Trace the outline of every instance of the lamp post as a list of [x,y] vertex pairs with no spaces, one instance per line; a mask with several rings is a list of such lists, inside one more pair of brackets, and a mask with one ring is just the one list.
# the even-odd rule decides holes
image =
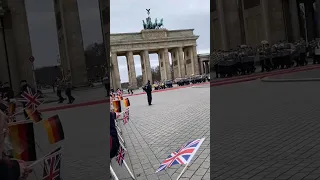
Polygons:
[[4,18],[6,11],[2,0],[0,0],[0,27],[2,30],[3,41],[5,53],[6,59],[7,68],[9,79],[11,89],[12,87],[12,82],[10,66],[9,61],[7,45],[5,32],[4,23]]

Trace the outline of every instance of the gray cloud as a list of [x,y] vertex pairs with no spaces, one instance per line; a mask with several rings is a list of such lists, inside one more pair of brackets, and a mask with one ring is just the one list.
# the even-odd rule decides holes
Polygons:
[[[53,5],[53,0],[48,1],[38,0],[26,0],[26,5],[30,34],[31,41],[33,53],[36,59],[35,63],[36,67],[48,66],[57,64],[57,55],[59,54],[59,50],[57,36],[55,17]],[[83,36],[84,47],[92,43],[99,42],[103,41],[102,37],[102,33],[100,21],[100,17],[98,4],[98,0],[78,0],[79,12],[81,24],[81,28]]]
[[[170,30],[177,29],[195,29],[195,34],[201,36],[197,42],[198,46],[198,53],[204,53],[209,52],[210,46],[209,42],[210,36],[210,14],[209,10],[210,4],[209,0],[196,1],[192,0],[164,0],[160,1],[140,0],[111,0],[110,4],[111,12],[111,33],[132,32],[139,32],[142,28],[142,20],[146,18],[146,8],[151,8],[151,18],[164,18],[164,27]],[[53,1],[33,0],[27,0],[26,5],[33,53],[36,58],[35,63],[36,67],[55,65],[57,62],[57,56],[59,52],[53,5]],[[98,0],[78,0],[81,26],[83,36],[84,46],[97,42],[102,42],[102,36],[99,11]],[[124,57],[119,57],[119,65],[122,83],[128,81],[128,74],[126,65],[126,61]],[[141,74],[141,67],[139,57],[135,55],[135,63],[137,76]],[[150,55],[151,65],[154,67],[158,65],[157,55]]]

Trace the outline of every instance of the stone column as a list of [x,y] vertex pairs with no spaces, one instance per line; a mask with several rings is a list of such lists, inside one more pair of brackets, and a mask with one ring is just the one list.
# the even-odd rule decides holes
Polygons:
[[149,54],[148,50],[145,50],[140,53],[141,59],[140,57],[141,61],[142,73],[143,78],[143,82],[146,83],[149,79],[152,84],[152,76],[150,63]]
[[200,70],[202,74],[205,72],[205,67],[204,60],[203,62],[200,58],[200,67],[201,69]]
[[176,69],[178,65],[176,50],[174,49],[170,51],[171,55],[172,64],[173,68],[173,77],[174,79],[179,77],[179,73],[177,69]]
[[65,43],[65,47],[67,51],[66,53],[68,57],[66,58],[69,64],[72,77],[72,82],[74,86],[81,86],[88,85],[87,73],[86,64],[86,60],[84,55],[83,40],[80,21],[79,13],[78,4],[76,0],[62,1],[60,0],[56,6],[60,8],[55,8],[55,11],[60,11],[61,15],[61,27],[62,31],[58,30],[58,31],[62,32],[65,39],[65,41],[60,43]]
[[129,83],[132,88],[137,88],[137,81],[136,76],[135,65],[134,60],[133,53],[134,52],[130,51],[129,52],[128,51],[126,55],[127,61],[128,71],[129,79]]
[[191,60],[193,68],[193,73],[194,75],[198,75],[200,74],[199,71],[199,64],[197,52],[196,46],[193,46],[189,49],[191,49]]
[[169,53],[167,48],[165,48],[163,52],[164,54],[163,59],[165,72],[166,74],[165,80],[171,80],[172,78],[171,69],[169,59]]
[[148,80],[152,83],[153,83],[151,69],[149,54],[149,51],[148,50],[144,50],[144,56],[145,68],[147,77],[146,82],[146,84]]
[[167,77],[166,69],[165,69],[164,54],[164,50],[159,50],[158,55],[159,66],[161,78],[161,81],[164,81]]
[[179,77],[185,77],[186,73],[186,68],[184,54],[183,47],[179,47],[178,50],[178,63],[179,73]]
[[226,50],[228,49],[227,36],[226,23],[224,14],[224,10],[223,3],[225,0],[216,0],[217,6],[218,17],[220,25],[221,38],[222,42],[222,47],[225,51]]
[[[299,40],[300,38],[300,32],[299,17],[298,10],[299,10],[297,6],[297,0],[289,0],[290,15],[291,19],[291,25],[293,26],[288,28],[292,28],[293,38],[295,40]],[[317,4],[318,2],[320,0],[317,0]],[[319,9],[319,6],[318,7]]]
[[0,65],[1,63],[0,70],[0,80],[2,83],[6,82],[10,82],[9,79],[9,74],[7,66],[7,55],[5,51],[6,51],[4,37],[5,39],[3,32],[2,34],[3,30],[2,28],[4,28],[0,21]]
[[262,15],[263,22],[265,35],[265,39],[263,40],[267,40],[267,41],[272,44],[270,33],[270,29],[269,14],[269,4],[268,4],[270,0],[260,0],[261,3]]
[[121,88],[121,84],[120,75],[118,64],[117,53],[113,52],[111,53],[112,59],[112,68],[114,85],[114,89]]

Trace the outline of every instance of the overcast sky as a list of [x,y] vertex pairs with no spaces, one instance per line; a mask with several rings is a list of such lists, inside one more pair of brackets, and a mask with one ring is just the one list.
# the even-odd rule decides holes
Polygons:
[[[35,66],[38,67],[56,65],[57,63],[57,58],[59,51],[56,26],[54,10],[53,4],[54,0],[25,0],[26,5],[32,48],[33,53],[36,59],[35,62]],[[78,0],[78,5],[80,17],[81,24],[81,28],[83,36],[84,47],[95,42],[100,43],[103,41],[100,20],[100,16],[98,4],[98,0]]]
[[[145,9],[151,9],[151,16],[154,22],[155,18],[164,19],[164,27],[169,30],[180,29],[195,29],[194,33],[200,36],[197,42],[197,46],[198,53],[209,53],[210,46],[209,42],[210,36],[210,14],[209,12],[210,0],[201,0],[201,2],[192,0],[164,0],[160,1],[140,0],[111,0],[110,4],[111,12],[111,33],[138,32],[143,29],[142,22],[147,16]],[[57,57],[59,53],[56,27],[53,6],[53,0],[48,1],[38,0],[27,0],[26,5],[33,53],[36,59],[35,63],[36,67],[49,66],[57,64]],[[97,42],[102,42],[102,36],[98,4],[98,0],[78,0],[82,34],[85,47],[90,44]],[[123,82],[128,82],[128,74],[126,64],[126,59],[123,57],[119,57],[119,65],[121,80]],[[139,56],[135,56],[136,75],[141,75],[141,66]],[[150,55],[151,67],[159,65],[157,55]]]

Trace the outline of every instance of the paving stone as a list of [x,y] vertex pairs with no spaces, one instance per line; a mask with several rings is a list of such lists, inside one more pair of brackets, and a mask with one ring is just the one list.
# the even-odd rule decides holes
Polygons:
[[[146,98],[144,95],[140,96],[135,96],[129,97],[131,105],[130,110],[130,122],[122,127],[125,141],[133,145],[126,147],[130,158],[133,151],[132,165],[135,173],[141,171],[141,176],[146,175],[147,179],[153,178],[160,179],[170,178],[175,179],[185,166],[177,165],[173,166],[165,171],[155,173],[156,169],[159,168],[161,162],[167,158],[169,154],[175,151],[188,141],[197,139],[205,136],[204,146],[199,149],[187,170],[195,172],[201,165],[203,171],[209,169],[208,163],[210,162],[210,101],[208,101],[210,97],[210,89],[208,85],[206,88],[187,88],[159,93],[153,94],[153,105],[149,107],[146,103]],[[181,96],[194,98],[180,98]]]
[[[243,177],[245,179],[252,175],[251,179],[301,179],[310,176],[310,178],[317,178],[317,173],[312,174],[320,167],[320,130],[320,122],[317,117],[320,117],[320,101],[315,100],[318,89],[320,89],[320,84],[315,82],[293,83],[263,83],[259,81],[251,81],[237,84],[215,87],[211,87],[211,92],[214,97],[216,103],[211,103],[210,108],[214,109],[214,115],[215,119],[210,121],[212,125],[210,130],[213,136],[210,136],[211,142],[210,156],[212,171],[210,177],[215,179],[224,175],[229,176],[228,172],[235,173],[230,177],[239,178]],[[318,70],[319,78],[320,76],[320,71]],[[239,167],[245,167],[240,170]]]

